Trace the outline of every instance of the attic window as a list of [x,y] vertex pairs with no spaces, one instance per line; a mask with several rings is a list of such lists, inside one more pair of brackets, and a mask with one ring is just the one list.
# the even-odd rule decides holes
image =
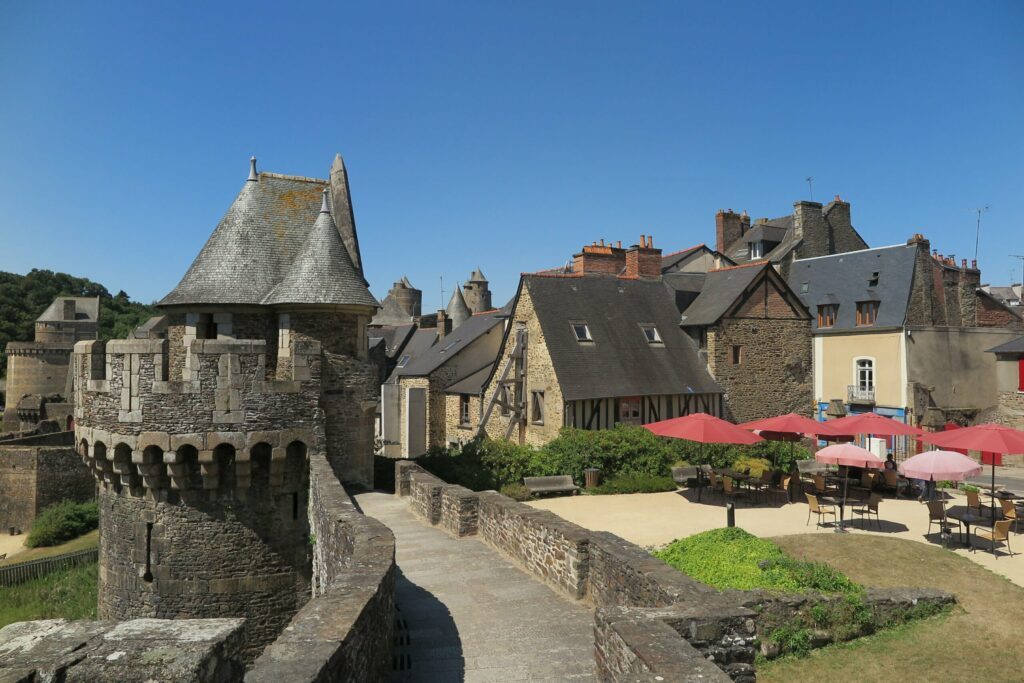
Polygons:
[[456,340],[449,343],[444,347],[442,348],[441,353],[442,353],[446,352],[452,348],[457,344],[459,340]]
[[752,242],[750,245],[750,259],[758,259],[763,257],[763,243],[759,241],[760,242]]
[[410,359],[410,355],[403,355],[399,360],[396,367],[400,368],[405,367],[408,363]]
[[649,344],[661,344],[663,341],[656,327],[651,324],[641,324],[640,326],[645,338]]
[[875,271],[877,272],[873,272],[868,284],[869,287],[877,287],[879,280],[879,272]]
[[801,293],[807,293],[809,290],[809,282],[804,281],[801,285]]
[[592,342],[593,340],[588,325],[584,322],[571,323],[572,329],[578,342]]
[[877,319],[879,303],[876,301],[864,301],[857,302],[856,315],[856,326],[873,326]]

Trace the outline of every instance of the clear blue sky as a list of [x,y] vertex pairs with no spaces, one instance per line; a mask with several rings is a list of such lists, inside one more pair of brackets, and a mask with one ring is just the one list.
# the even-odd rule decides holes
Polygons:
[[437,308],[440,275],[448,288],[478,265],[491,280],[496,303],[512,295],[520,272],[561,264],[584,243],[601,238],[633,243],[644,232],[666,251],[714,239],[714,213],[720,208],[746,209],[754,217],[789,214],[793,201],[809,197],[805,176],[814,176],[814,200],[827,200],[837,193],[852,202],[854,224],[873,247],[898,242],[921,230],[942,252],[973,256],[975,207],[986,204],[980,251],[984,281],[1006,282],[1024,243],[1020,218],[1024,170],[1024,3],[642,2],[277,3],[0,2],[0,269],[23,273],[34,267],[72,272],[144,301],[160,298],[175,285],[243,184],[251,154],[264,170],[324,178],[335,151],[347,159],[367,276],[379,298],[403,274],[425,291],[425,310]]

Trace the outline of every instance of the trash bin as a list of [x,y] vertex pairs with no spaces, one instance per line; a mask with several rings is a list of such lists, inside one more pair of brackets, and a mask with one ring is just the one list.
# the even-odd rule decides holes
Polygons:
[[584,470],[585,478],[585,488],[589,489],[597,487],[600,482],[600,477],[601,471],[597,468],[587,468]]

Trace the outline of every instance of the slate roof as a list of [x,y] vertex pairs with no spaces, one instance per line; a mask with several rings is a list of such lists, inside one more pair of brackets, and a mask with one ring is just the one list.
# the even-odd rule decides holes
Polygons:
[[992,353],[1001,353],[1024,354],[1024,336],[1023,336],[1003,344],[987,350]]
[[[558,277],[524,274],[522,285],[531,297],[564,399],[573,400],[634,396],[722,392],[699,358],[695,344],[678,326],[678,312],[664,284],[655,280],[629,280],[606,276]],[[571,326],[571,322],[586,322],[594,342],[578,343]],[[639,324],[655,324],[663,343],[648,344]]]
[[682,313],[681,322],[682,326],[702,326],[714,324],[728,311],[748,286],[767,268],[771,268],[770,264],[761,262],[753,265],[732,267],[708,272],[699,295]]
[[469,281],[472,282],[476,282],[487,283],[488,281],[478,266],[471,274]]
[[662,256],[662,270],[664,271],[674,266],[699,250],[708,248],[704,244],[700,244],[694,246],[673,252]]
[[697,272],[669,272],[662,275],[663,283],[670,290],[676,304],[677,310],[681,312],[690,306],[700,293],[703,288],[707,273]]
[[68,300],[75,300],[75,321],[86,321],[97,322],[99,318],[100,305],[98,297],[73,297],[61,296],[54,299],[51,303],[35,321],[40,322],[59,322],[64,320],[63,301]]
[[787,233],[785,228],[773,226],[768,224],[758,224],[753,227],[741,238],[744,242],[748,243],[765,241],[779,243],[783,240]]
[[[329,246],[324,240],[323,225],[317,223],[324,189],[329,187],[329,181],[262,172],[247,181],[180,282],[159,304],[163,306],[207,304],[263,304],[270,294],[297,265],[309,272],[319,272],[326,264],[316,265],[316,253],[307,245],[314,232],[319,232],[318,245]],[[342,278],[341,282],[314,282],[315,286],[298,289],[296,282],[278,292],[275,300],[297,299],[288,303],[351,303],[378,305],[366,289],[366,283],[353,265],[351,256],[346,248],[347,262],[324,270]],[[340,255],[334,244],[330,242],[331,255]],[[344,224],[353,224],[351,216],[344,216]]]
[[[900,328],[904,325],[912,284],[917,245],[895,245],[793,261],[788,284],[814,314],[820,304],[838,304],[835,326],[820,331],[827,333],[856,330],[871,330]],[[856,302],[879,300],[878,315],[875,324],[869,327],[857,327],[855,323]],[[879,273],[877,286],[869,288],[869,281],[875,272]],[[817,315],[812,315],[813,331],[817,331]],[[807,292],[803,289],[806,282]]]
[[490,363],[485,366],[465,377],[457,381],[445,389],[445,393],[450,394],[461,394],[478,395],[482,394],[488,381],[494,364]]
[[324,189],[322,199],[322,207],[302,250],[292,263],[284,277],[261,302],[268,305],[285,304],[306,304],[379,306],[359,274],[339,233],[329,208],[328,191]]
[[409,360],[405,367],[395,367],[388,379],[387,382],[394,383],[401,376],[405,374],[405,370],[420,356],[428,351],[437,339],[437,328],[419,328],[414,332],[398,355],[399,363],[403,357],[409,356]]
[[417,353],[404,368],[396,368],[393,376],[426,376],[441,366],[471,343],[507,319],[507,313],[503,308],[485,313],[471,316],[466,321],[439,340],[434,336],[434,340],[430,347]]
[[456,286],[451,298],[446,309],[446,316],[452,320],[452,329],[458,328],[472,316],[472,312],[466,303],[463,295],[461,286]]
[[394,297],[389,294],[381,301],[381,308],[370,321],[370,326],[395,326],[411,323],[413,316],[409,315],[400,305]]
[[377,339],[384,342],[385,347],[385,355],[389,358],[394,359],[400,353],[404,351],[407,344],[415,333],[417,328],[415,324],[409,323],[408,324],[393,326],[385,326],[372,331],[372,335],[368,337],[371,340]]

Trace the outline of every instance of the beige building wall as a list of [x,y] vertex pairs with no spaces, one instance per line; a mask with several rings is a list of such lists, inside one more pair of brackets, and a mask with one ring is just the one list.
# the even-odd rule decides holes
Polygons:
[[840,398],[846,404],[848,386],[856,384],[855,366],[857,359],[870,358],[874,360],[875,405],[897,408],[907,406],[906,393],[906,381],[907,375],[904,350],[904,334],[901,330],[892,332],[839,335],[816,335],[814,344],[815,384],[818,403]]

